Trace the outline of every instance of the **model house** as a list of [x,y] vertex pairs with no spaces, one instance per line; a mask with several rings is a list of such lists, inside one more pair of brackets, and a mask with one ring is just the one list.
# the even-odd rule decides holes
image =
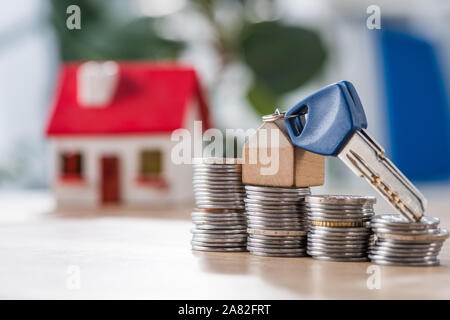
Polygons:
[[268,186],[281,187],[302,187],[319,186],[324,184],[324,157],[294,146],[289,138],[284,120],[281,116],[274,116],[273,119],[265,120],[262,126],[252,135],[248,139],[243,147],[242,179],[244,184]]
[[170,64],[97,62],[63,64],[58,82],[52,110],[47,127],[47,135],[51,143],[51,181],[58,206],[84,206],[93,207],[105,204],[120,204],[142,206],[179,203],[192,200],[191,176],[191,165],[175,165],[171,160],[171,149],[177,143],[170,140],[172,131],[181,128],[192,130],[194,120],[203,120],[203,131],[209,127],[208,107],[203,96],[197,76],[193,68]]

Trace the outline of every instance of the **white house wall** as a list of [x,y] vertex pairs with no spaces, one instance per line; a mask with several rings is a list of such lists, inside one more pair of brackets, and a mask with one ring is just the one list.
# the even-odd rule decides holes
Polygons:
[[[191,180],[192,176],[191,165],[174,165],[171,160],[171,150],[175,142],[170,141],[170,135],[149,135],[147,136],[133,136],[116,138],[112,137],[80,138],[58,138],[52,139],[52,159],[53,163],[52,182],[58,205],[63,206],[86,206],[91,207],[100,204],[101,188],[100,182],[101,176],[101,156],[113,155],[119,158],[119,176],[121,188],[120,192],[122,204],[140,206],[179,203],[192,200]],[[146,149],[156,149],[162,152],[163,175],[169,187],[167,191],[159,190],[138,182],[140,161],[140,152]],[[60,155],[65,152],[81,152],[83,156],[83,182],[79,184],[62,182],[58,180],[61,170],[61,164]]]

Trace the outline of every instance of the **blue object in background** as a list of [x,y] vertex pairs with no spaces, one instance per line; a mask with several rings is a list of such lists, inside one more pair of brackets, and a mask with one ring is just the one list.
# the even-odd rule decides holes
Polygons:
[[433,46],[425,40],[403,32],[382,28],[380,40],[384,69],[385,90],[387,100],[392,156],[392,160],[409,179],[419,181],[443,180],[450,178],[450,119],[448,102],[445,87]]

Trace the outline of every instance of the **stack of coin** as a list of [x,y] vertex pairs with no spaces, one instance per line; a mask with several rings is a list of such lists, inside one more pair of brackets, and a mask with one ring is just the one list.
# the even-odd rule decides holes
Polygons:
[[306,255],[306,217],[301,206],[305,196],[310,194],[310,188],[287,188],[246,185],[245,187],[247,196],[245,200],[247,219],[248,233],[247,248],[253,255],[285,257],[297,257]]
[[371,242],[369,252],[369,257],[373,263],[389,265],[424,266],[439,265],[439,259],[437,258],[444,241],[450,236],[447,230],[439,228],[439,219],[432,217],[422,217],[419,222],[411,222],[399,214],[384,214],[373,217],[370,225],[374,233]]
[[230,209],[234,210],[239,209],[244,210],[245,189],[242,183],[242,166],[239,159],[229,158],[205,158],[195,160],[193,166],[194,170],[193,179],[193,186],[197,208],[208,209]]
[[194,170],[193,183],[196,204],[197,208],[193,210],[192,214],[193,227],[191,231],[193,235],[191,244],[194,250],[211,251],[246,251],[246,220],[244,210],[245,190],[241,178],[241,168],[240,159],[220,158],[195,159],[193,166]]
[[373,205],[376,201],[375,197],[328,195],[323,195],[321,196],[308,196],[305,200],[305,207],[308,217],[308,238],[307,253],[314,258],[322,260],[345,261],[367,261],[367,253],[370,235],[371,233],[370,228],[366,225],[374,214]]

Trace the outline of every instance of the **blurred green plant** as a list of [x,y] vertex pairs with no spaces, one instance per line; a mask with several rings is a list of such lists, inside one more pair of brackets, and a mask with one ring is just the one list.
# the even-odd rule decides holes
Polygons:
[[[252,74],[252,82],[247,91],[247,99],[259,114],[271,113],[285,94],[303,85],[319,73],[326,59],[327,52],[317,32],[300,26],[288,26],[278,21],[267,21],[259,22],[251,21],[243,11],[252,9],[248,4],[272,6],[276,0],[191,0],[192,8],[203,16],[209,25],[215,36],[213,47],[224,68],[234,61],[240,61],[247,65]],[[61,53],[63,60],[112,59],[119,60],[156,59],[172,59],[177,57],[185,45],[182,41],[169,40],[161,37],[155,29],[155,20],[165,18],[137,17],[124,21],[111,15],[111,11],[107,9],[111,2],[107,0],[80,0],[75,2],[82,10],[82,30],[67,30],[65,9],[74,2],[70,0],[52,0],[52,22],[60,41]],[[236,4],[240,11],[233,15],[240,20],[231,27],[217,18],[217,8],[227,2]]]
[[[150,17],[137,17],[125,20],[116,18],[107,7],[111,5],[110,0],[59,0],[51,0],[52,6],[51,20],[59,40],[61,56],[64,61],[77,60],[103,59],[120,60],[165,59],[171,59],[176,58],[183,47],[183,42],[164,39],[155,32],[155,19]],[[66,25],[67,14],[65,9],[72,4],[76,4],[81,8],[82,26],[81,30],[69,30]]]

